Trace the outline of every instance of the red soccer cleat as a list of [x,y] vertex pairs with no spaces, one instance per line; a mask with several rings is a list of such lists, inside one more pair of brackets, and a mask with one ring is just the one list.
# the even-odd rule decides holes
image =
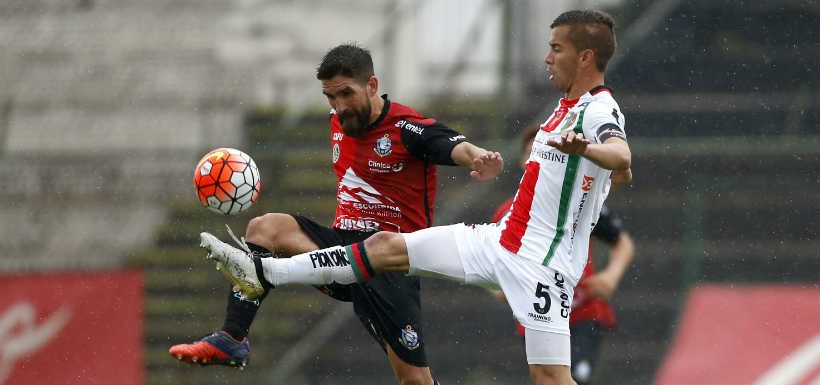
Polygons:
[[247,337],[240,341],[236,340],[224,331],[218,331],[191,344],[180,344],[172,346],[169,350],[169,354],[173,357],[189,364],[197,364],[202,366],[215,365],[222,365],[236,367],[242,369],[248,364],[249,344]]

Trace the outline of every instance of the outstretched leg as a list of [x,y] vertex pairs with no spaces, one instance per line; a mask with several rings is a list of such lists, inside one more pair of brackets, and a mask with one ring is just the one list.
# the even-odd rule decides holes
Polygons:
[[[232,281],[232,287],[237,285],[245,290],[234,291],[230,290],[228,294],[225,319],[221,330],[190,344],[173,345],[168,351],[172,356],[184,362],[202,365],[222,365],[243,367],[248,363],[249,347],[247,336],[250,327],[262,302],[267,294],[268,287],[264,285],[257,287],[233,276],[237,271],[228,272],[229,266],[220,266],[228,279]],[[247,226],[245,245],[250,251],[252,256],[258,259],[272,257],[276,254],[289,255],[319,248],[301,229],[295,218],[287,214],[267,214],[252,219]],[[244,250],[231,248],[247,265],[253,266],[252,260]],[[242,293],[243,291],[254,292],[250,295]]]
[[[364,241],[344,246],[336,246],[294,255],[289,258],[255,258],[250,262],[244,253],[207,233],[201,233],[202,246],[209,251],[208,257],[224,267],[229,279],[240,289],[247,299],[253,300],[261,296],[261,288],[267,285],[278,286],[291,283],[317,285],[336,283],[345,284],[366,282],[376,274],[387,272],[409,272],[414,275],[431,276],[465,282],[465,273],[455,242],[455,228],[462,225],[455,225],[429,228],[412,233],[378,232]],[[412,252],[408,252],[408,243],[412,245]]]

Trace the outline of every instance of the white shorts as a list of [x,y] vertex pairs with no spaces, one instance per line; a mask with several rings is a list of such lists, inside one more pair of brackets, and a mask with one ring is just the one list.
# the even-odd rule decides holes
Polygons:
[[499,244],[500,230],[495,224],[471,225],[457,224],[455,225],[434,227],[410,233],[402,233],[407,245],[411,275],[438,277],[481,286],[501,288],[515,317],[528,331],[525,335],[529,364],[570,365],[569,317],[574,287],[560,272],[510,252]]

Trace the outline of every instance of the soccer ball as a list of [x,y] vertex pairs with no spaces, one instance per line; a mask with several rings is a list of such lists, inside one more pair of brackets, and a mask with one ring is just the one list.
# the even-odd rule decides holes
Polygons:
[[258,168],[252,158],[242,151],[231,148],[218,148],[207,153],[198,163],[194,172],[193,183],[200,202],[210,210],[227,215],[235,214],[249,208],[258,198],[261,186]]

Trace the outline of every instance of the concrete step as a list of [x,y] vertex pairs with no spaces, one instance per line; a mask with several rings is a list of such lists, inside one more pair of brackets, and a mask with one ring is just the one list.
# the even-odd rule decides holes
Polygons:
[[106,61],[92,60],[84,56],[69,57],[59,61],[35,60],[20,63],[21,68],[4,76],[4,83],[11,85],[15,108],[56,106],[70,107],[82,107],[87,110],[101,110],[118,111],[123,105],[156,107],[172,105],[184,109],[198,109],[222,104],[226,107],[233,107],[243,91],[240,75],[215,61],[208,51],[196,55],[163,57],[140,54],[133,58]]
[[0,245],[4,251],[0,259],[0,271],[34,271],[111,268],[122,266],[129,250],[144,247],[153,240],[155,225],[164,219],[165,211],[162,204],[154,205],[144,202],[114,201],[95,201],[89,200],[62,200],[45,202],[31,202],[10,207],[0,212],[0,230],[5,236],[0,239]]
[[[191,178],[196,156],[190,152],[142,152],[136,151],[128,156],[119,156],[109,153],[104,155],[88,152],[75,155],[43,155],[34,157],[30,151],[16,155],[7,154],[5,160],[16,159],[16,162],[0,162],[0,176],[5,180],[15,182],[3,184],[0,188],[0,195],[19,205],[42,204],[55,196],[65,200],[80,200],[82,204],[93,204],[98,200],[102,205],[106,202],[146,202],[165,204],[184,195],[193,194],[193,187],[187,179]],[[32,141],[37,139],[32,135]]]
[[138,155],[147,155],[179,152],[192,158],[197,156],[203,147],[235,146],[241,143],[242,137],[239,133],[237,111],[230,109],[203,111],[165,107],[153,108],[140,107],[134,108],[122,107],[116,110],[98,111],[75,108],[60,107],[41,110],[14,109],[10,117],[4,145],[6,154],[72,154],[81,156],[94,155],[121,155],[131,153]]

